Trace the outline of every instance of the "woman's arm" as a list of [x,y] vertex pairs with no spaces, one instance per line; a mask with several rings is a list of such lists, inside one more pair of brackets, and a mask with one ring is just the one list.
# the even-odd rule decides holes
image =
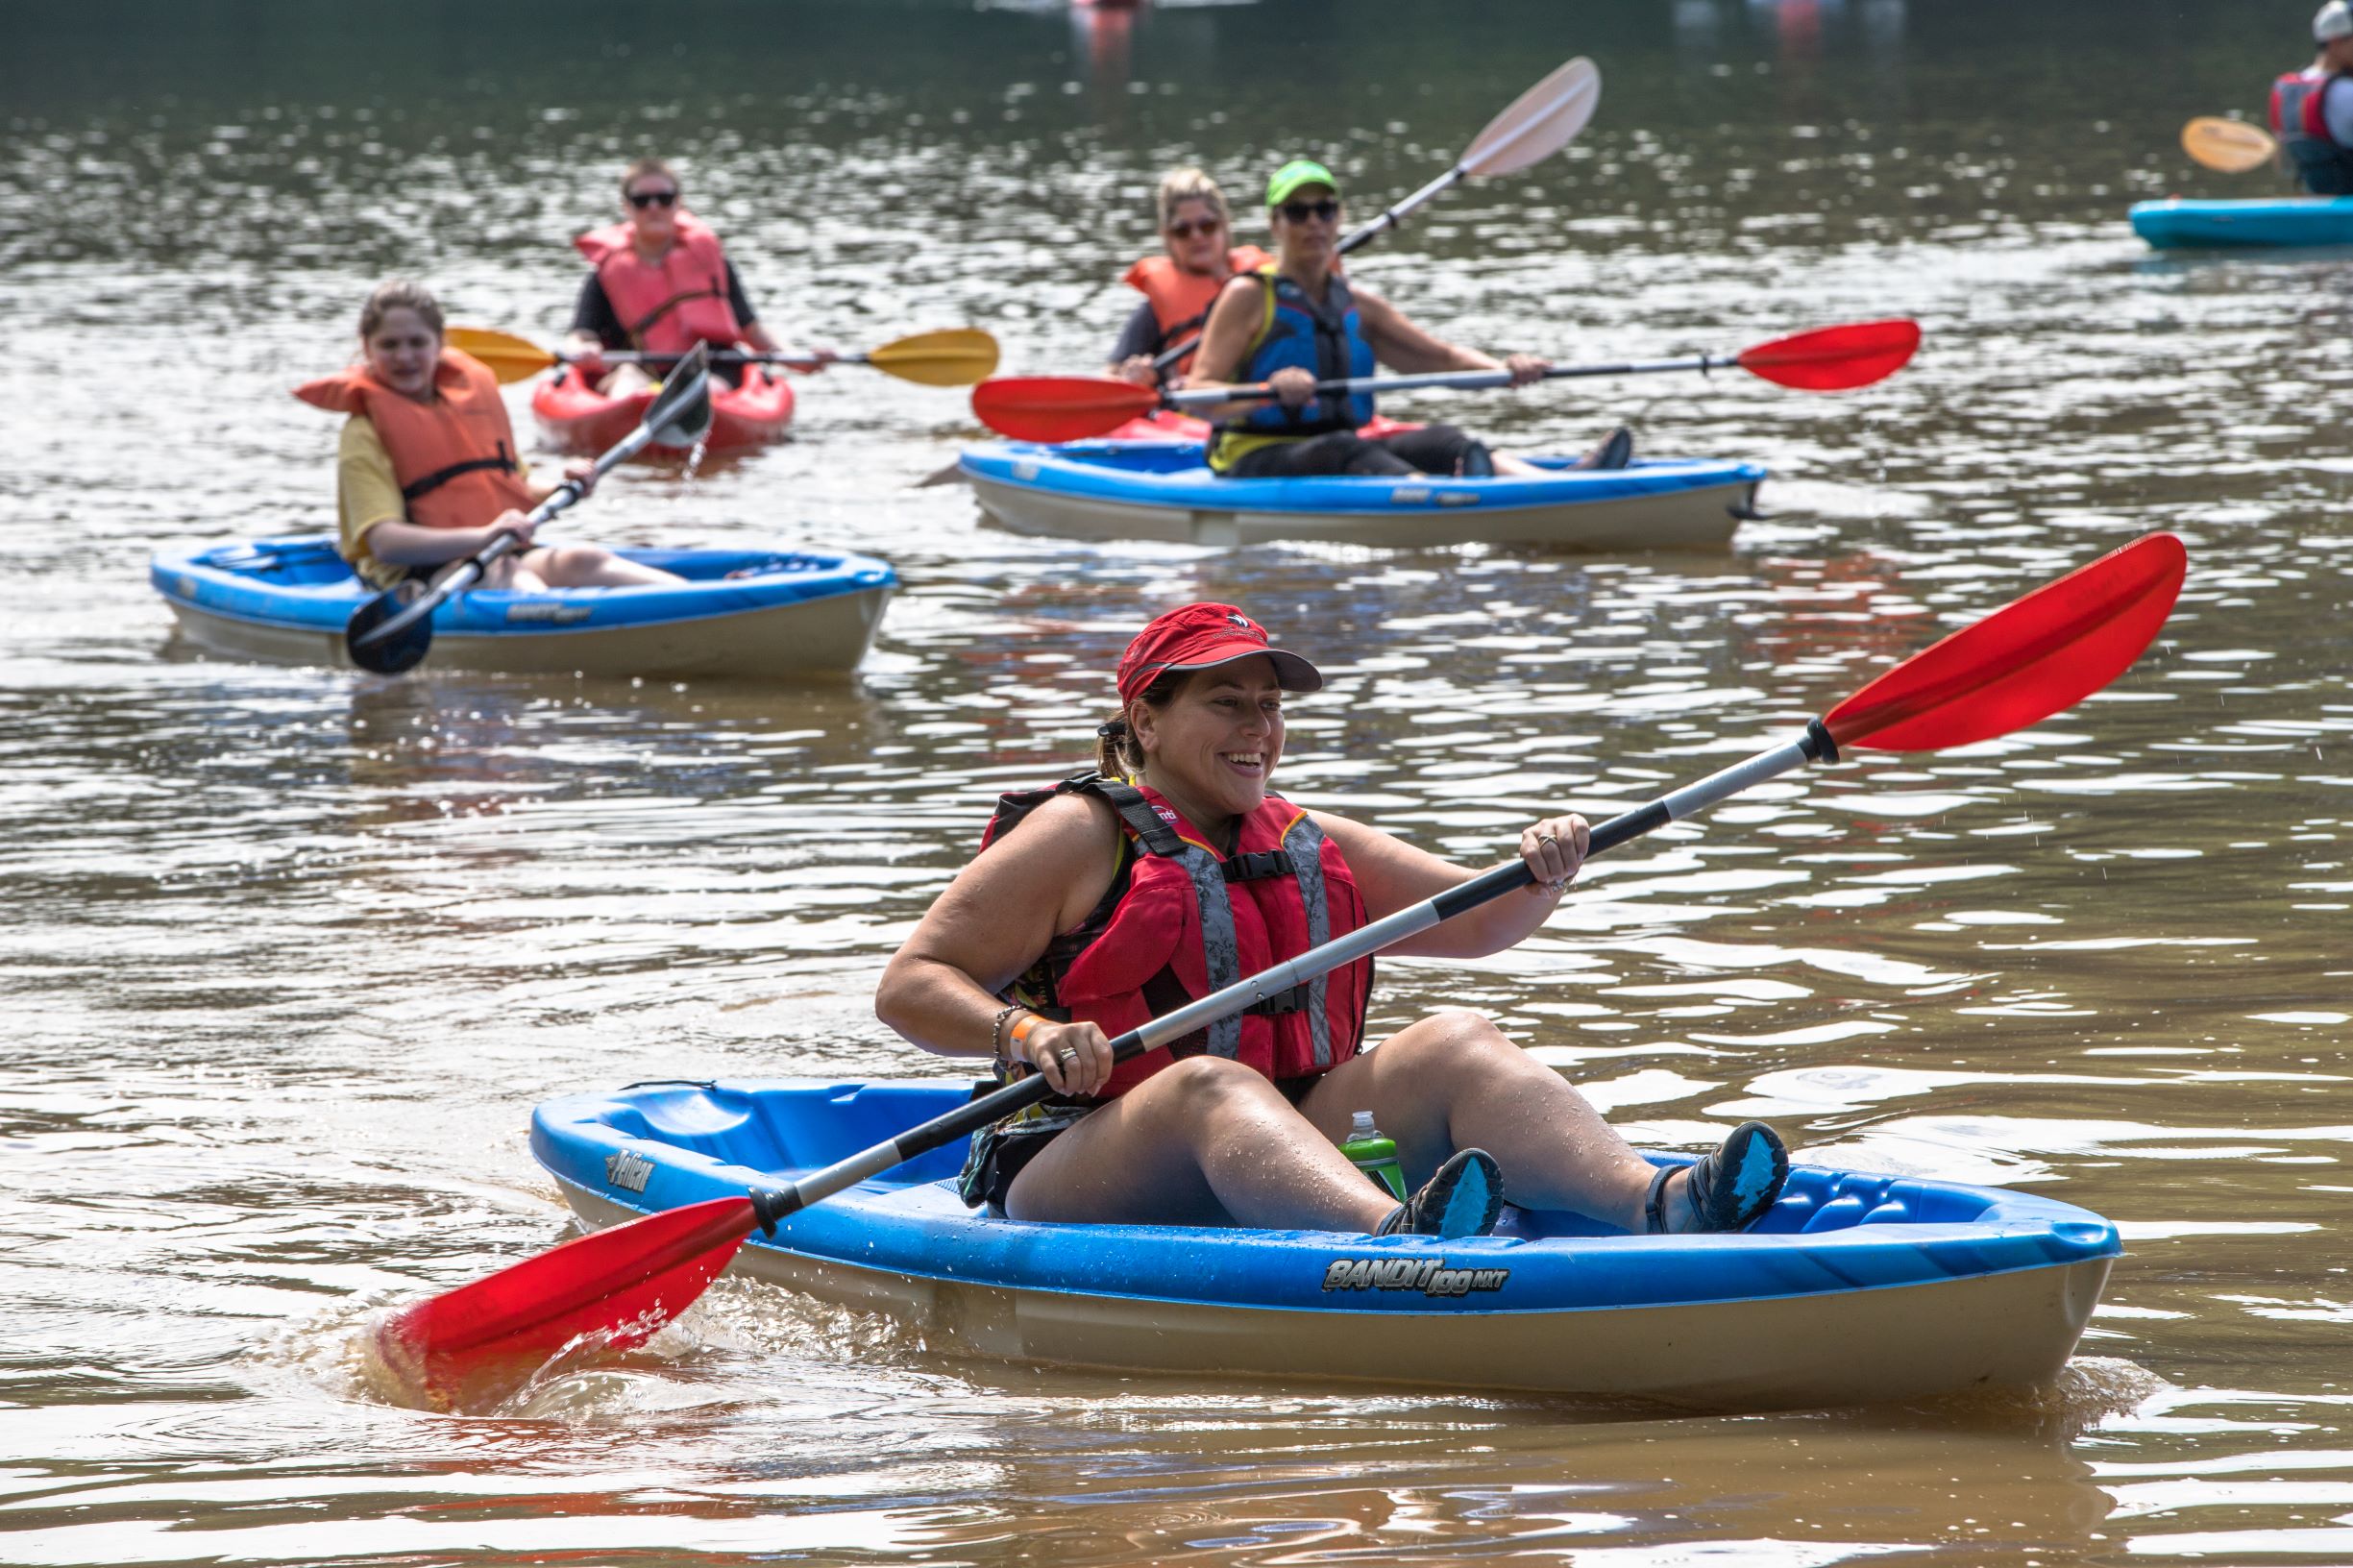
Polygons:
[[[1584,856],[1590,830],[1582,817],[1572,815],[1533,822],[1522,835],[1520,856],[1536,874],[1537,883],[1518,895],[1496,898],[1390,947],[1389,952],[1409,956],[1478,958],[1507,949],[1533,933],[1549,917]],[[1352,820],[1319,812],[1311,814],[1326,835],[1337,844],[1355,876],[1371,919],[1381,919],[1432,897],[1481,874],[1428,853],[1384,832]]]
[[[1220,388],[1237,384],[1264,314],[1264,284],[1256,274],[1242,274],[1229,281],[1212,306],[1186,387],[1194,391]],[[1241,400],[1210,407],[1189,406],[1186,412],[1207,419],[1230,418],[1261,405],[1257,401]],[[1295,369],[1279,372],[1270,384],[1280,386],[1287,378],[1294,378],[1307,388],[1304,396],[1283,398],[1287,405],[1300,406],[1312,398],[1312,377]]]
[[1003,1005],[996,994],[1042,955],[1055,934],[1076,927],[1099,901],[1116,872],[1119,833],[1110,806],[1089,796],[1062,796],[1047,801],[965,867],[933,904],[886,968],[875,995],[877,1018],[914,1043],[943,1056],[990,1056],[993,1023]]

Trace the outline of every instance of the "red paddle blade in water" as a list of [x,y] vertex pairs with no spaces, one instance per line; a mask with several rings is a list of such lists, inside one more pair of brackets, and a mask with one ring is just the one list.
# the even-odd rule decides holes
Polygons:
[[986,426],[1016,440],[1057,442],[1099,436],[1160,406],[1156,391],[1109,378],[995,378],[975,385],[972,396],[973,411]]
[[1914,655],[1841,703],[1825,720],[1838,745],[1896,750],[1930,750],[1972,744],[2034,724],[2104,687],[2141,656],[2169,617],[2186,575],[2186,548],[2173,534],[2153,533],[2096,560]]
[[1841,391],[1870,385],[1894,374],[1915,355],[1922,336],[1918,323],[1907,318],[1839,326],[1807,331],[1751,348],[1738,355],[1736,361],[1743,369],[1782,386],[1812,391]]
[[709,1200],[581,1237],[492,1275],[404,1309],[381,1323],[377,1337],[385,1361],[423,1404],[444,1409],[477,1408],[511,1392],[558,1351],[581,1336],[593,1336],[597,1349],[618,1352],[641,1344],[692,1303],[725,1267],[757,1221],[748,1196]]

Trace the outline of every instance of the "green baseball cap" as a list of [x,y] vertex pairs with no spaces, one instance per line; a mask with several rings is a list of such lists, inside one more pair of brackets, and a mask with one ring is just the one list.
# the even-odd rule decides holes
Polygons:
[[1266,195],[1266,205],[1271,208],[1280,205],[1301,188],[1312,184],[1320,184],[1330,187],[1336,195],[1339,190],[1338,183],[1333,174],[1321,163],[1309,159],[1293,159],[1282,166],[1269,180]]

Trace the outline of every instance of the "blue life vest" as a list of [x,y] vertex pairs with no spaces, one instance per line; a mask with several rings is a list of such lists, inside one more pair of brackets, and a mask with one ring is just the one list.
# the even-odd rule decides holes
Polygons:
[[[1359,313],[1346,280],[1336,271],[1328,279],[1326,298],[1320,305],[1270,264],[1256,273],[1266,292],[1265,317],[1240,380],[1262,382],[1279,369],[1297,366],[1322,381],[1373,376],[1377,368],[1373,351],[1362,334]],[[1366,394],[1320,396],[1296,410],[1271,401],[1259,405],[1238,424],[1220,425],[1255,435],[1308,436],[1360,428],[1374,417],[1374,397]]]
[[2324,110],[2325,95],[2341,77],[2300,72],[2279,77],[2271,92],[2270,121],[2306,189],[2316,196],[2353,195],[2353,152],[2336,140],[2328,127]]

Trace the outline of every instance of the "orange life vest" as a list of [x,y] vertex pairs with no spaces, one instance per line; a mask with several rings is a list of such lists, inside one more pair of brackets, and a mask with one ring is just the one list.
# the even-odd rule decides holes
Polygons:
[[739,341],[743,329],[730,305],[724,255],[717,235],[682,208],[675,213],[676,237],[658,262],[647,262],[635,249],[631,225],[619,223],[579,235],[574,244],[593,263],[608,302],[638,351],[661,354],[683,354],[699,341],[724,347]]
[[[1083,793],[1107,801],[1118,815],[1124,839],[1120,870],[1094,910],[1073,931],[1060,935],[1011,992],[1036,1011],[1053,1017],[1092,1021],[1113,1037],[1361,926],[1367,920],[1362,899],[1344,857],[1305,811],[1270,795],[1241,821],[1234,854],[1221,855],[1156,792],[1090,774],[1045,789],[1004,796],[984,838],[984,845],[1011,829],[1029,812],[1059,794]],[[1373,965],[1367,957],[1116,1066],[1100,1097],[1115,1097],[1182,1057],[1205,1053],[1233,1058],[1276,1080],[1323,1073],[1359,1054]]]
[[390,457],[412,524],[431,528],[482,527],[508,508],[528,509],[535,502],[517,469],[512,427],[493,372],[470,355],[445,347],[434,371],[434,400],[423,403],[385,385],[363,367],[309,381],[295,389],[297,398],[321,408],[368,417]]
[[[1138,259],[1121,278],[1144,295],[1151,306],[1161,331],[1155,354],[1198,331],[1226,281],[1182,270],[1165,253]],[[1243,245],[1227,253],[1233,273],[1248,273],[1270,263],[1273,258],[1257,246]],[[1192,356],[1189,355],[1175,365],[1169,374],[1180,375],[1189,368]]]

